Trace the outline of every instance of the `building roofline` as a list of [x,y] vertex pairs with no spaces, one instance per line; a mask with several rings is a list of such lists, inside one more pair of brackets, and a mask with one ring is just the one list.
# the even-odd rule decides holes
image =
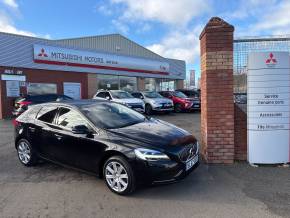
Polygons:
[[279,36],[262,36],[260,37],[256,36],[258,37],[253,36],[249,37],[239,37],[235,39],[234,38],[234,43],[245,42],[253,42],[270,41],[290,41],[290,35],[283,35]]

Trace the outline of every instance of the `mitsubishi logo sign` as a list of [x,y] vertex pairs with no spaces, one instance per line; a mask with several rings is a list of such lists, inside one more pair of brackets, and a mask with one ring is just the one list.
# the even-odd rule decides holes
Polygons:
[[44,49],[43,48],[39,51],[41,52],[37,55],[40,57],[48,57],[48,55],[46,54]]
[[275,64],[277,63],[277,61],[274,57],[273,53],[271,53],[270,52],[269,57],[270,58],[266,59],[266,64],[268,65],[272,64],[270,65]]

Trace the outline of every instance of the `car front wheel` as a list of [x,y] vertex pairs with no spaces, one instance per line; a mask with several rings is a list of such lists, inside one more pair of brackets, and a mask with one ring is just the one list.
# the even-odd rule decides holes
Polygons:
[[124,158],[120,156],[114,156],[110,158],[109,158],[104,165],[103,172],[104,177],[106,185],[108,186],[111,191],[120,195],[127,195],[131,193],[135,190],[135,179],[134,174],[132,168],[125,158]]
[[18,141],[17,146],[17,151],[18,157],[21,163],[26,166],[32,166],[36,164],[37,163],[37,159],[36,154],[35,154],[31,145],[26,139],[22,139]]

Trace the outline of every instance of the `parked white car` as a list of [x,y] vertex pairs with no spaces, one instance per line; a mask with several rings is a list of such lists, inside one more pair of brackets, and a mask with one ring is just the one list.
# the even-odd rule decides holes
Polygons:
[[149,115],[154,111],[165,112],[170,112],[174,110],[174,106],[173,101],[162,96],[158,93],[154,91],[143,91],[141,92],[135,92],[131,94],[136,98],[142,99],[144,101],[145,105],[145,113]]
[[96,99],[106,99],[115,102],[123,104],[139,112],[144,113],[145,111],[145,105],[144,103],[141,99],[135,98],[129,93],[125,91],[121,90],[99,90],[95,95],[93,98]]

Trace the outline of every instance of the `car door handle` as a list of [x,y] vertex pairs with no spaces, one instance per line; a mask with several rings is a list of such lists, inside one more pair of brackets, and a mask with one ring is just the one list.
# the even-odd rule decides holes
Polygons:
[[64,137],[60,136],[62,135],[54,134],[58,140],[60,140]]
[[29,127],[29,129],[31,132],[35,132],[36,129],[32,127]]

